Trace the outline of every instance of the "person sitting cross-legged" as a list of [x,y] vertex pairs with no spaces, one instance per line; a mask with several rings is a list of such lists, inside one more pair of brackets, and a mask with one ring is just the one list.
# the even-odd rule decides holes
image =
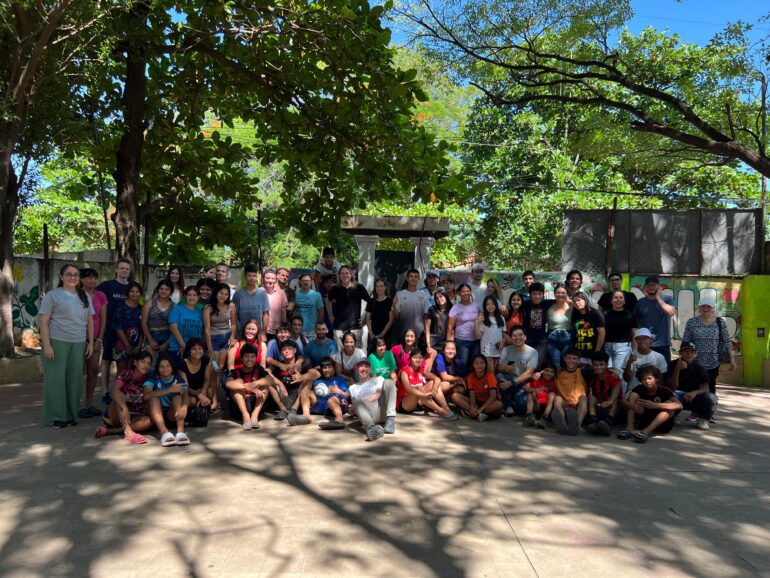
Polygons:
[[334,420],[319,425],[320,429],[345,429],[343,415],[347,412],[349,397],[347,382],[343,376],[335,375],[335,361],[330,357],[324,357],[319,364],[321,374],[320,378],[314,381],[312,387],[303,388],[300,393],[301,414],[289,413],[288,420],[289,425],[306,425],[312,422],[311,414],[325,416],[331,412]]
[[394,434],[396,413],[397,393],[396,385],[392,380],[381,377],[371,375],[371,367],[366,360],[360,360],[357,368],[360,381],[350,386],[349,391],[353,409],[359,420],[369,441],[374,441],[380,438],[385,434]]
[[498,394],[498,384],[493,372],[489,370],[488,362],[485,356],[481,354],[476,354],[471,361],[472,372],[467,375],[468,396],[458,393],[453,393],[451,398],[454,403],[472,418],[481,422],[492,417],[500,417],[503,413],[503,406]]
[[423,353],[418,349],[413,349],[409,355],[409,364],[399,372],[398,394],[397,405],[398,409],[405,413],[412,413],[420,408],[437,413],[442,419],[452,421],[461,417],[454,413],[447,404],[440,386],[440,379],[432,374],[425,374],[423,363]]
[[671,362],[668,377],[668,385],[674,392],[678,400],[682,403],[683,409],[691,411],[691,415],[697,416],[697,428],[703,430],[709,430],[709,421],[713,416],[715,409],[715,395],[709,392],[708,372],[697,359],[698,354],[695,344],[690,341],[683,341],[680,346],[679,353],[679,359]]
[[[155,370],[155,377],[144,381],[144,398],[147,402],[148,415],[161,434],[161,445],[165,447],[177,445],[190,445],[190,440],[184,430],[187,411],[189,404],[188,385],[174,373],[174,356],[167,352],[159,355]],[[176,422],[177,431],[176,435],[172,434],[166,426],[165,419]]]
[[617,435],[618,439],[632,439],[639,443],[645,443],[653,433],[661,434],[670,432],[674,426],[676,413],[683,408],[673,391],[662,385],[662,374],[658,368],[649,364],[638,369],[636,376],[640,383],[626,398],[627,416],[626,428]]

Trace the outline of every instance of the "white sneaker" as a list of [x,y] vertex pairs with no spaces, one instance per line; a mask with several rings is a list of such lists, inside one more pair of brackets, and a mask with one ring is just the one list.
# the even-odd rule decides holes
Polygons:
[[479,422],[482,422],[488,419],[488,415],[484,413],[480,413],[478,418]]
[[507,407],[505,410],[505,416],[508,417],[513,417],[514,415],[514,409],[511,407]]
[[698,430],[709,430],[710,428],[709,423],[707,419],[698,419],[696,426]]

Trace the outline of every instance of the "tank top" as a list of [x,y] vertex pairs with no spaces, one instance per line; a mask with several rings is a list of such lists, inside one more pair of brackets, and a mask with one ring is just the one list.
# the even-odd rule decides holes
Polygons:
[[179,369],[183,373],[185,374],[189,388],[198,391],[204,386],[206,372],[210,359],[205,355],[201,360],[201,365],[197,372],[193,373],[190,369],[187,363],[187,360],[183,361]]
[[230,311],[225,312],[221,311],[212,311],[210,318],[210,331],[212,335],[221,335],[230,333],[232,329],[231,326],[231,320]]
[[559,330],[565,330],[569,331],[572,327],[570,313],[570,309],[567,310],[567,315],[563,315],[556,312],[552,306],[547,312],[548,322],[548,331]]
[[169,315],[174,306],[173,302],[169,301],[168,307],[165,311],[159,308],[157,298],[153,298],[151,302],[151,307],[148,314],[148,326],[151,330],[166,329],[169,327]]

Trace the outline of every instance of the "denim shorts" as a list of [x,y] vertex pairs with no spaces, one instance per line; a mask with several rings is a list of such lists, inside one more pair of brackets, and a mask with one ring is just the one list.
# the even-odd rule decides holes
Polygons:
[[214,352],[225,351],[229,348],[229,344],[230,334],[220,334],[216,335],[211,335],[211,341]]

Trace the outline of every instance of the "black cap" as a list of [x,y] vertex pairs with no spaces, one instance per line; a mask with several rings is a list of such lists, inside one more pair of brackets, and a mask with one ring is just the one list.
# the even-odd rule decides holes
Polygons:
[[645,285],[650,284],[659,284],[659,279],[658,277],[653,275],[654,276],[648,276],[645,280]]
[[680,353],[685,350],[692,350],[696,352],[697,352],[697,349],[695,345],[692,341],[682,341],[680,345],[679,350]]

